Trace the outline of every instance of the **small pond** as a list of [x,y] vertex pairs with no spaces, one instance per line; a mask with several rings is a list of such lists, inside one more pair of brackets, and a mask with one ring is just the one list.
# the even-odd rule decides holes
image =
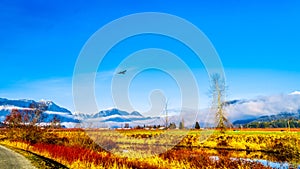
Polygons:
[[190,149],[184,148],[179,148],[181,149],[190,150],[192,155],[194,150],[202,150],[210,154],[211,154],[211,158],[218,160],[219,155],[220,156],[226,156],[231,158],[229,159],[240,159],[253,162],[258,162],[266,166],[269,166],[273,168],[283,169],[288,168],[295,168],[300,169],[300,159],[294,158],[287,158],[283,157],[279,154],[269,153],[257,151],[252,151],[254,152],[249,151],[245,151],[225,150],[220,150],[205,148],[196,148],[198,149],[192,148],[188,148]]

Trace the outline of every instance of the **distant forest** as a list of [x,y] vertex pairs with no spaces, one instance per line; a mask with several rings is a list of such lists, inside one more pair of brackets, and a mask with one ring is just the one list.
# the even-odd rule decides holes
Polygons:
[[246,124],[243,125],[243,127],[248,128],[300,128],[300,120],[292,119],[294,120],[285,120],[281,119],[279,120],[275,120],[268,122],[253,122]]

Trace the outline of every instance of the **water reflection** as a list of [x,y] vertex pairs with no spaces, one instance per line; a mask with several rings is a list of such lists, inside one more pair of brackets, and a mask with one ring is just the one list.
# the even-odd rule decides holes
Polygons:
[[206,153],[210,154],[213,159],[218,160],[219,158],[217,157],[226,157],[234,160],[235,159],[239,159],[248,161],[253,162],[259,162],[266,166],[269,166],[273,168],[296,168],[300,169],[300,159],[291,157],[290,158],[284,157],[279,153],[270,153],[258,151],[240,151],[224,149],[219,149],[199,148],[178,148],[176,149],[186,150],[190,151],[190,154],[194,154],[195,150],[201,150],[206,152]]

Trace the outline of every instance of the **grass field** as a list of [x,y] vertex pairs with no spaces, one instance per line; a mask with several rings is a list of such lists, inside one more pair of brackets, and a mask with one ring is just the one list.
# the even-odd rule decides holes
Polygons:
[[299,131],[287,131],[267,129],[253,130],[229,130],[224,134],[211,130],[204,131],[194,130],[123,130],[91,130],[87,131],[75,129],[65,130],[39,130],[35,135],[39,135],[37,140],[33,141],[27,140],[21,130],[16,131],[2,130],[0,138],[2,144],[29,151],[56,161],[70,168],[269,168],[257,162],[244,159],[262,159],[272,161],[282,162],[286,161],[293,166],[300,164],[300,136]]

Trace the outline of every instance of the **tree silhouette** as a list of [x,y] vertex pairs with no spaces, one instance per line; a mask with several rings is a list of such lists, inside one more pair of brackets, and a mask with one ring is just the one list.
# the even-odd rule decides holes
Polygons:
[[174,123],[170,123],[169,128],[172,129],[176,129],[176,124]]
[[198,121],[195,123],[195,129],[200,129],[200,125]]
[[184,125],[184,119],[182,119],[182,120],[179,124],[179,129],[184,129],[185,128]]

